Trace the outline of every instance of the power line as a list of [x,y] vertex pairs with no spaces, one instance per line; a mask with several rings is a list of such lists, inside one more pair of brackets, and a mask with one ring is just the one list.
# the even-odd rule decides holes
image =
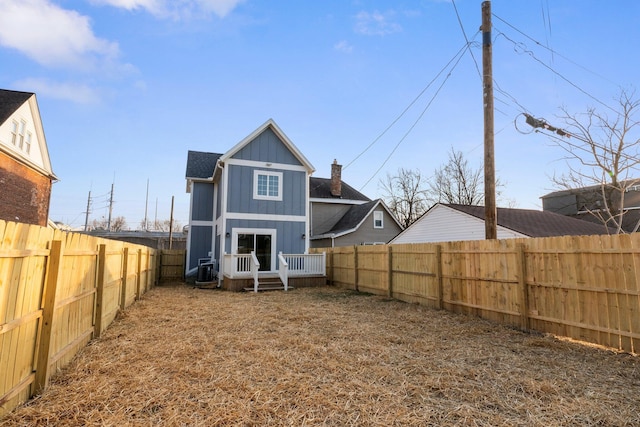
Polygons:
[[451,59],[426,86],[422,90],[398,116],[393,120],[391,124],[384,129],[366,148],[351,161],[343,167],[343,171],[346,169],[364,154],[388,132],[390,128],[394,126],[407,112],[422,96],[449,66],[454,60],[464,52],[464,50],[469,48],[469,44],[467,42]]
[[596,76],[612,84],[617,85],[617,83],[592,70],[591,70],[554,50],[538,41],[525,33],[497,15],[493,14],[491,15],[508,26],[512,29],[536,44],[542,48],[547,50],[554,55],[559,57],[565,60],[587,72]]
[[[466,43],[470,46],[470,43],[468,39],[465,31],[457,8],[455,2],[455,0],[452,0],[452,4],[454,8],[458,22],[460,26],[462,32]],[[469,49],[469,52],[473,60],[479,77],[482,82],[482,74],[479,67],[478,63],[471,49]]]
[[[536,57],[533,51],[526,49],[526,45],[522,43],[517,42],[509,37],[504,33],[498,30],[497,31],[499,36],[502,36],[509,41],[514,44],[515,47],[522,46],[524,47],[523,52],[528,54],[530,57],[557,76],[575,88],[579,91],[603,106],[618,114],[621,114],[613,108],[589,93],[548,65]],[[514,51],[518,51],[514,47]]]
[[[418,117],[398,142],[390,153],[386,158],[381,165],[369,179],[360,188],[361,191],[379,172],[385,165],[401,144],[411,132],[424,115],[432,103],[435,99],[446,82],[447,82],[453,71],[456,68],[463,56],[465,48],[466,49],[470,47],[467,43],[464,48],[455,55],[459,56],[443,81],[427,104]],[[450,61],[447,66],[452,62]],[[455,57],[451,60],[455,59]]]

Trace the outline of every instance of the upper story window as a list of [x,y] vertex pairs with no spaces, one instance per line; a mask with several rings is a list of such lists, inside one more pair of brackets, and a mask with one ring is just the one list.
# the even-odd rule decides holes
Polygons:
[[383,212],[381,211],[374,211],[373,216],[374,224],[374,228],[379,229],[385,228],[383,226]]
[[280,172],[263,171],[257,170],[254,173],[254,199],[269,200],[273,200],[282,201],[282,182],[283,174]]
[[32,137],[32,133],[26,130],[26,121],[22,120],[19,122],[13,119],[12,123],[11,134],[11,140],[12,144],[20,150],[25,152],[28,154],[30,153]]

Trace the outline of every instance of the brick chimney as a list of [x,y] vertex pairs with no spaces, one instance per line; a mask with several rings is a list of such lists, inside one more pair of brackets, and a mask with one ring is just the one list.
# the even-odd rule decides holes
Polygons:
[[341,197],[341,171],[342,165],[339,165],[335,159],[334,160],[331,166],[331,180],[330,189],[332,197]]

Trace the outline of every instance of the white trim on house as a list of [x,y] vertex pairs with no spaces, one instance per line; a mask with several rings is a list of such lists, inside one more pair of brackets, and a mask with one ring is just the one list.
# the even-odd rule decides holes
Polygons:
[[277,221],[298,222],[302,222],[306,221],[306,216],[285,215],[265,214],[246,213],[228,212],[225,217],[228,221],[230,219],[253,220],[266,220]]
[[[260,200],[264,200],[283,201],[283,172],[270,171],[261,169],[253,169],[253,199]],[[259,194],[259,182],[260,176],[265,176],[267,180],[266,185],[266,194]],[[270,177],[277,177],[277,188],[275,196],[270,194],[271,182]]]
[[271,235],[271,254],[270,258],[271,260],[271,264],[269,267],[269,271],[271,272],[276,270],[276,266],[277,252],[276,250],[277,246],[277,229],[245,228],[231,228],[231,254],[237,254],[238,248],[237,246],[238,234],[253,234],[254,236],[258,234],[263,235]]
[[309,198],[310,203],[323,203],[346,204],[351,204],[358,205],[367,203],[371,202],[371,200],[367,200],[363,201],[364,200],[346,199],[321,198]]
[[254,168],[269,169],[286,170],[303,172],[307,172],[308,170],[305,166],[301,165],[295,165],[280,163],[274,163],[270,162],[258,161],[239,159],[234,159],[232,158],[225,161],[225,164],[230,165],[245,166]]

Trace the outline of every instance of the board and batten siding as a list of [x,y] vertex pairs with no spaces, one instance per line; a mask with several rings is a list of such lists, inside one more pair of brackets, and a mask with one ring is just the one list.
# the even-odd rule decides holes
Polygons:
[[[305,222],[276,221],[268,220],[253,220],[231,219],[227,221],[227,230],[231,233],[233,229],[241,228],[242,229],[263,229],[276,230],[275,254],[282,252],[286,254],[300,254],[305,252],[305,240],[303,236],[305,233]],[[225,253],[232,253],[232,245],[231,238],[225,238]]]
[[[251,213],[273,215],[291,215],[302,216],[306,215],[306,182],[307,176],[305,172],[278,169],[276,164],[270,168],[259,168],[228,164],[229,187],[227,198],[227,212],[242,213]],[[269,172],[275,172],[282,173],[282,201],[254,199],[254,170]]]
[[193,201],[191,217],[192,221],[213,221],[214,191],[214,185],[211,183],[193,182],[192,195]]
[[[485,226],[484,221],[480,219],[442,205],[438,205],[430,210],[395,239],[391,243],[395,244],[408,243],[423,243],[453,241],[478,240],[485,240]],[[520,233],[498,226],[497,231],[497,238],[501,239],[529,237]]]
[[292,165],[301,165],[301,163],[271,129],[267,128],[249,143],[232,156],[234,159],[259,161],[264,162],[285,164]]

